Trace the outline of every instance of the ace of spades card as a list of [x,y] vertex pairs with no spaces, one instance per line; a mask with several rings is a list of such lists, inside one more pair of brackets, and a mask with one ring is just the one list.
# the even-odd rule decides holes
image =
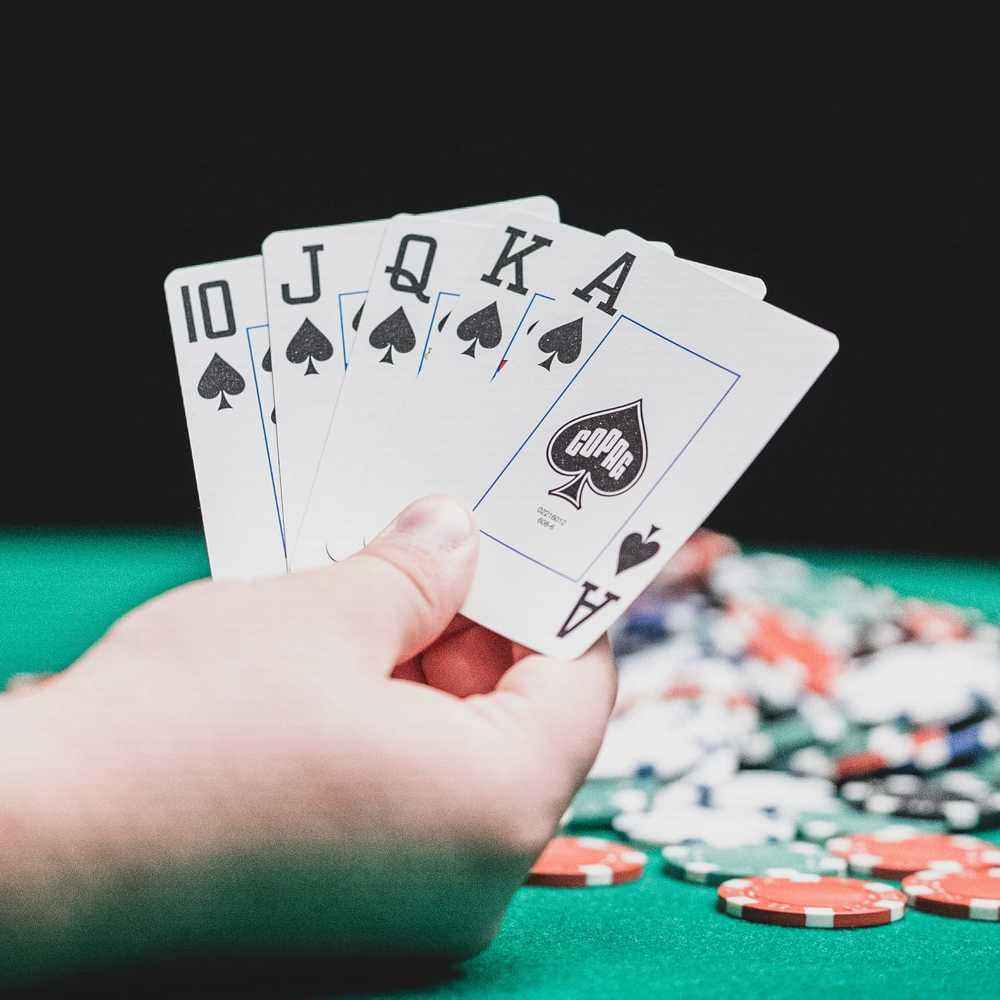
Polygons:
[[[651,580],[660,567],[707,516],[780,425],[837,351],[833,335],[753,298],[632,236],[611,237],[587,260],[579,260],[575,280],[555,294],[560,306],[546,316],[554,328],[581,318],[584,348],[573,373],[552,394],[484,489],[474,508],[481,534],[479,567],[464,613],[485,626],[545,654],[572,658],[585,651]],[[506,366],[494,385],[539,365]]]
[[[262,244],[272,355],[274,391],[281,420],[277,428],[281,454],[281,500],[290,554],[294,549],[325,440],[346,374],[353,344],[361,324],[371,272],[388,219],[274,232]],[[547,196],[534,196],[507,202],[470,206],[431,214],[436,217],[485,223],[504,212],[519,209],[544,217],[558,217],[558,206]]]
[[286,568],[278,482],[268,335],[261,257],[250,257],[177,269],[168,276],[164,285],[212,574],[215,578],[240,580],[282,574]]

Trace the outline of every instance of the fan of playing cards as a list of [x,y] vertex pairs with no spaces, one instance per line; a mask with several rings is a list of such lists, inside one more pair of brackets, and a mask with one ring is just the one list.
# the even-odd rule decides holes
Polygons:
[[561,223],[556,202],[542,196],[430,214],[274,233],[263,242],[261,255],[174,270],[165,286],[212,572],[219,579],[249,579],[329,564],[360,549],[409,502],[428,493],[449,493],[473,508],[481,534],[480,561],[464,614],[521,644],[561,658],[578,656],[616,619],[727,492],[836,353],[836,337],[763,301],[762,280],[675,257],[668,244],[646,242],[624,229],[601,236]]

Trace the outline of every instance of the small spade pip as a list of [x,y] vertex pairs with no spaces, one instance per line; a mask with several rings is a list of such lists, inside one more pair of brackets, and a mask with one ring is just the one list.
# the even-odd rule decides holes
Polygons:
[[199,380],[197,390],[202,399],[211,400],[218,396],[220,400],[218,410],[233,408],[226,395],[237,396],[245,390],[245,381],[242,375],[222,358],[219,354],[215,353]]
[[366,302],[366,300],[361,303],[351,322],[351,326],[355,333],[357,332],[361,321]]
[[383,363],[393,364],[393,349],[402,354],[409,353],[415,346],[415,334],[402,306],[398,308],[373,329],[369,337],[369,344],[377,350],[386,350],[385,355],[379,360]]
[[579,357],[582,345],[582,332],[583,322],[582,317],[551,329],[541,336],[538,342],[538,349],[549,357],[539,363],[539,366],[551,371],[553,360],[557,359],[561,365],[571,364]]
[[468,316],[457,325],[456,332],[460,340],[469,342],[469,346],[460,353],[470,357],[475,357],[476,345],[480,345],[485,349],[493,349],[499,344],[502,338],[502,329],[496,301]]
[[329,339],[312,323],[310,319],[306,318],[289,342],[286,352],[286,358],[293,364],[307,363],[304,375],[319,374],[313,362],[324,362],[329,360],[333,353],[333,346]]
[[580,509],[585,486],[600,497],[612,497],[625,493],[639,480],[646,466],[647,448],[641,398],[632,402],[581,416],[568,422],[558,429],[549,441],[547,456],[548,463],[555,471],[572,477],[569,481],[549,491],[549,495],[563,498]]
[[639,532],[633,532],[626,535],[620,547],[617,564],[616,576],[626,570],[642,563],[656,555],[660,548],[659,543],[652,540],[652,536],[660,530],[654,523],[650,528],[645,540]]

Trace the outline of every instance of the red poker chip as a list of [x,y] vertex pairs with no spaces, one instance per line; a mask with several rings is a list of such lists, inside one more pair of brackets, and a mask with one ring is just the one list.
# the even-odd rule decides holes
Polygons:
[[1000,921],[1000,867],[982,870],[972,870],[960,872],[943,872],[939,870],[929,870],[919,872],[902,879],[902,888],[915,908],[946,916],[989,921]]
[[904,917],[907,897],[903,893],[889,885],[850,878],[821,876],[797,873],[788,877],[760,877],[731,879],[719,885],[717,905],[719,911],[743,920],[787,926],[834,929],[884,925]]
[[1000,848],[981,839],[964,835],[929,834],[907,837],[905,828],[889,828],[874,834],[845,836],[831,839],[825,844],[829,853],[846,859],[852,872],[857,875],[896,879],[927,869],[957,871],[965,869],[981,869],[1000,865]]
[[532,867],[525,884],[558,887],[581,887],[615,885],[637,880],[642,875],[647,859],[646,854],[620,843],[592,837],[556,837],[550,841]]

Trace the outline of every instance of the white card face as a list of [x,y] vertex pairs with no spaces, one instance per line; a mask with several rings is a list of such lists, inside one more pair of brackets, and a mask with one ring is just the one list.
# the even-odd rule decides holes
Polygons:
[[[360,326],[370,275],[388,219],[272,233],[262,246],[273,361],[273,380],[278,409],[282,503],[290,553],[294,548],[325,440],[347,369],[351,346]],[[521,210],[545,218],[558,218],[558,206],[550,197],[538,196],[506,202],[475,206],[434,213],[434,217],[487,223],[504,212]]]
[[[680,258],[692,266],[740,290],[758,300],[764,300],[766,293],[766,285],[762,278],[687,259]],[[607,234],[609,238],[624,237],[632,236],[637,239],[642,239],[628,230],[621,229],[612,231]],[[657,241],[646,241],[649,246],[662,249],[669,253],[673,254],[673,250],[668,243]]]
[[281,574],[286,570],[272,420],[273,400],[267,356],[269,345],[261,260],[259,256],[182,268],[171,272],[164,285],[194,463],[207,546],[213,578],[242,580]]
[[[480,623],[545,654],[570,658],[581,654],[613,622],[732,486],[837,351],[833,335],[746,295],[635,238],[613,238],[589,261],[582,261],[570,294],[548,322],[567,322],[582,315],[585,334],[582,359],[530,420],[521,438],[484,488],[475,509],[481,533],[481,556],[473,590],[463,611]],[[538,365],[510,366],[498,376],[495,385]]]

